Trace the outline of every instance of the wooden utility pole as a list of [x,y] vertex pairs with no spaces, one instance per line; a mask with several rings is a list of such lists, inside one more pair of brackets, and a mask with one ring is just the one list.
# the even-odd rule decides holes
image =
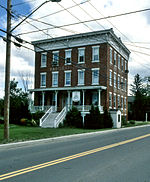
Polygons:
[[9,139],[9,114],[10,98],[10,63],[11,47],[11,0],[7,0],[7,34],[6,51],[6,57],[5,74],[5,89],[4,106],[4,138],[7,142]]

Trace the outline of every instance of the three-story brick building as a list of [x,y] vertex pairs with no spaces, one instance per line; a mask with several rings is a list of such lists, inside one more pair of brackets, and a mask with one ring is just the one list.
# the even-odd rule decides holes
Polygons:
[[127,104],[128,90],[128,63],[130,51],[127,48],[122,42],[114,33],[112,29],[107,30],[92,32],[61,37],[50,39],[35,41],[33,43],[36,52],[35,57],[35,88],[29,91],[34,92],[34,109],[40,108],[44,110],[49,107],[53,106],[53,111],[61,111],[64,107],[68,109],[74,105],[81,111],[83,116],[88,112],[92,104],[98,106],[101,113],[103,114],[104,108],[111,109],[121,109],[123,115],[127,117],[128,108]]

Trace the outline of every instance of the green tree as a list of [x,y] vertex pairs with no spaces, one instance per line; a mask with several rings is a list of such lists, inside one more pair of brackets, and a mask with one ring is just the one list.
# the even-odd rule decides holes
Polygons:
[[85,118],[85,120],[84,127],[90,129],[97,129],[104,128],[104,125],[102,115],[101,115],[98,107],[94,107],[93,104],[90,111],[90,114],[87,114]]
[[104,128],[112,128],[113,126],[113,121],[110,114],[107,110],[106,108],[103,115]]
[[78,111],[76,107],[72,107],[72,109],[68,112],[64,121],[64,126],[70,127],[83,128],[83,125],[81,113]]
[[22,89],[17,87],[18,86],[18,82],[13,79],[10,83],[10,123],[20,124],[20,119],[23,118],[29,118],[30,120],[30,113],[28,109],[28,94],[27,92],[23,92]]

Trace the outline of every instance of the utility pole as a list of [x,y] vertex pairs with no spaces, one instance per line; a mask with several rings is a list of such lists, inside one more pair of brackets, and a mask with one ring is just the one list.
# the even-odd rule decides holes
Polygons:
[[4,106],[4,138],[7,142],[9,139],[9,114],[10,98],[10,63],[11,47],[11,0],[7,0],[7,34],[6,51],[6,57],[5,74],[5,89]]

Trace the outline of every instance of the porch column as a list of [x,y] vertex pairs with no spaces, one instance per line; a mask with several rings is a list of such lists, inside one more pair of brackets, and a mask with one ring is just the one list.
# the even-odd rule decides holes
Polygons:
[[58,91],[55,91],[55,111],[57,111],[57,99]]
[[100,112],[101,110],[101,89],[99,89],[98,92],[98,105]]
[[44,110],[44,106],[45,98],[45,92],[42,92],[42,110]]
[[70,109],[70,91],[68,91],[68,112]]
[[85,108],[84,104],[85,106],[85,92],[86,91],[82,90],[83,96],[83,101],[82,110],[84,113]]
[[32,92],[29,92],[29,109],[31,112],[32,106]]

